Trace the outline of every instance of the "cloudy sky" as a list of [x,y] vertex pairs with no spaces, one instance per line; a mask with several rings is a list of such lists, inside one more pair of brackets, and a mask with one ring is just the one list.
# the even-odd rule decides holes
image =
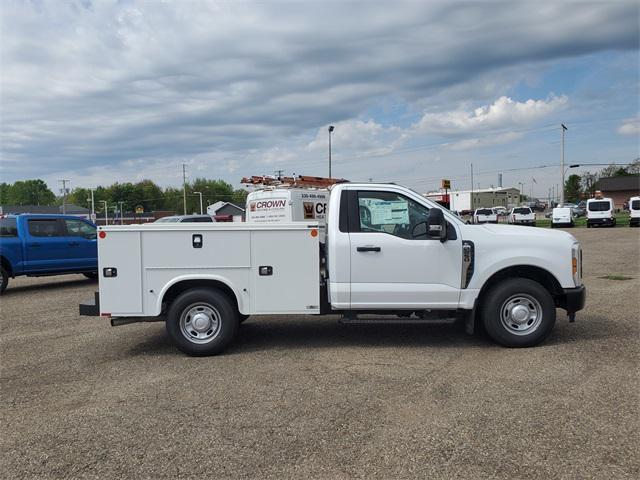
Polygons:
[[496,185],[498,172],[504,172],[504,185],[522,182],[538,196],[546,196],[549,187],[558,183],[558,168],[532,168],[560,162],[560,122],[567,124],[566,153],[567,163],[627,163],[639,156],[639,5],[637,1],[427,2],[193,1],[4,0],[1,4],[0,58],[1,76],[1,181],[43,177],[55,189],[59,178],[71,179],[71,186],[88,186],[149,178],[165,186],[181,183],[181,162],[187,162],[190,177],[222,178],[239,187],[239,177],[283,170],[287,174],[327,175],[328,125],[333,123],[333,175],[355,180],[396,181],[425,192],[438,186],[440,178],[450,178],[456,188],[470,188],[470,163],[474,164],[476,186]]

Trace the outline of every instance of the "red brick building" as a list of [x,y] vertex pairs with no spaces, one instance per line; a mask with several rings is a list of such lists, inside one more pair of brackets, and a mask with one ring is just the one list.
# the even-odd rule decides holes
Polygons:
[[622,209],[624,205],[629,199],[631,197],[640,195],[640,175],[630,175],[628,176],[621,176],[600,178],[596,184],[596,190],[601,191],[604,197],[612,198],[616,209]]

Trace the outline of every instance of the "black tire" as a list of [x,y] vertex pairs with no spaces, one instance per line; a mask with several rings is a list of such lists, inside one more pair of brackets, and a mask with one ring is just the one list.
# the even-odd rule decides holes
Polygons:
[[[555,303],[550,293],[538,282],[524,278],[505,279],[493,287],[482,297],[481,318],[487,334],[496,342],[506,347],[532,347],[544,341],[551,332],[555,324],[556,316]],[[508,312],[518,315],[523,312],[522,307],[527,309],[525,316],[522,320],[509,316]],[[537,316],[533,319],[533,311],[537,312]]]
[[[218,354],[224,351],[234,338],[238,330],[239,318],[237,310],[235,306],[226,294],[218,290],[203,288],[193,288],[182,293],[173,301],[167,313],[166,324],[167,332],[175,346],[182,352],[192,356],[205,356]],[[196,315],[200,315],[202,325],[199,330],[191,320],[195,320]]]
[[98,272],[96,271],[94,272],[84,272],[83,274],[85,277],[89,279],[94,280],[98,279]]
[[593,226],[589,223],[587,223],[587,228],[591,228]]
[[9,275],[7,271],[6,271],[4,267],[0,267],[0,295],[2,295],[6,289],[8,285],[9,281]]

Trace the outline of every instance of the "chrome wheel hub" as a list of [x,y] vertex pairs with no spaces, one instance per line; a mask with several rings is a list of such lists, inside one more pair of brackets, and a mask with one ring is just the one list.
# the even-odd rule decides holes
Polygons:
[[503,304],[501,308],[501,321],[504,328],[511,333],[517,335],[527,335],[532,333],[539,328],[542,321],[542,308],[538,300],[527,294],[517,294],[507,299]]
[[181,332],[185,338],[194,343],[200,344],[207,343],[217,337],[220,331],[221,319],[219,312],[211,305],[202,303],[191,305],[184,309],[180,319],[180,328]]

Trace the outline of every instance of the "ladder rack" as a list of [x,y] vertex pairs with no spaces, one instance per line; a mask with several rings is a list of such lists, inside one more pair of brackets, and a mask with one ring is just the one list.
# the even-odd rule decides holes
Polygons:
[[292,177],[260,176],[243,177],[240,182],[246,185],[261,186],[266,187],[270,186],[287,187],[325,188],[327,188],[335,184],[349,182],[345,179],[343,179],[297,175]]

